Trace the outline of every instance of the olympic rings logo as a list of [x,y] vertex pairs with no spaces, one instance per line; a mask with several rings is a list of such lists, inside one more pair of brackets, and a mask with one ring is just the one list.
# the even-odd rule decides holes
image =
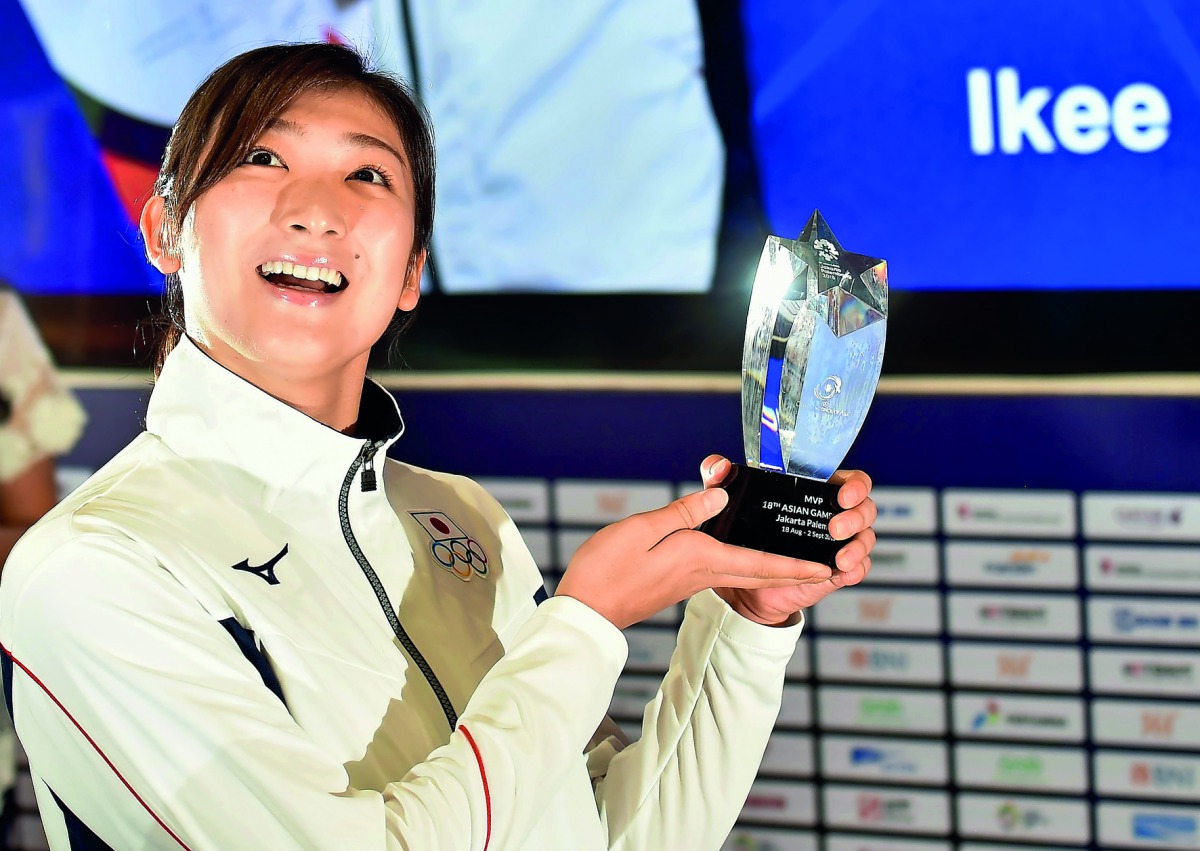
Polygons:
[[489,573],[489,558],[480,544],[442,511],[414,511],[409,513],[421,526],[431,539],[430,550],[433,557],[440,566],[464,581],[469,581],[474,575],[485,579]]
[[467,537],[433,541],[431,548],[432,554],[439,564],[465,581],[470,579],[473,574],[485,579],[489,571],[487,555],[475,539]]

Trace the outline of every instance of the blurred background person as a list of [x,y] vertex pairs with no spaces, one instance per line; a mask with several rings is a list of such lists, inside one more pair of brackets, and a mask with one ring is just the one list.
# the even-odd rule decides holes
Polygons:
[[[191,90],[221,61],[253,45],[298,41],[347,42],[412,84],[437,127],[438,229],[424,286],[450,294],[512,293],[704,293],[712,287],[722,216],[726,150],[707,87],[701,10],[696,0],[514,0],[498,5],[451,0],[274,0],[260,4],[182,0],[165,3],[77,4],[71,15],[62,16],[60,0],[20,0],[56,74],[1,81],[41,116],[57,105],[55,139],[26,139],[27,152],[51,144],[63,148],[76,132],[81,150],[89,150],[93,135],[103,151],[103,165],[133,222],[154,179],[166,134]],[[94,274],[106,276],[109,291],[153,289],[158,285],[124,245],[111,246],[119,259]],[[95,191],[96,224],[119,221],[120,213],[106,193]],[[24,256],[26,275],[16,281],[26,293],[37,276]],[[85,131],[69,107],[77,100],[92,127]],[[57,83],[57,76],[71,83],[69,96]],[[52,281],[55,258],[45,253]]]
[[[0,563],[6,560],[17,539],[57,501],[55,457],[71,449],[78,440],[86,420],[85,411],[56,373],[54,362],[16,292],[0,282]],[[13,847],[7,842],[16,812],[13,796],[17,772],[16,741],[8,714],[0,712],[0,805],[0,847]]]

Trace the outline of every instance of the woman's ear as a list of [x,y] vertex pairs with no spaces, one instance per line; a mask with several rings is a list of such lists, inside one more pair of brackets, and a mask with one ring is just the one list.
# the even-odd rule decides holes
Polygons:
[[143,205],[139,225],[148,258],[153,266],[164,274],[171,274],[179,271],[181,264],[179,258],[171,253],[164,244],[162,227],[166,214],[164,197],[155,194]]
[[398,309],[405,312],[410,312],[416,307],[420,297],[420,283],[426,259],[426,251],[423,249],[413,257],[409,264],[406,272],[404,285],[397,304]]

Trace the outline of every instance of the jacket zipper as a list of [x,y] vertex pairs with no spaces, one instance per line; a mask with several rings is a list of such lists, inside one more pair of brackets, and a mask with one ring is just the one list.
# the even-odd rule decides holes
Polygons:
[[[371,492],[377,490],[377,485],[376,476],[374,468],[374,453],[367,456],[363,464],[361,483],[360,488],[361,492]],[[372,444],[368,443],[368,446]]]
[[393,632],[408,656],[423,674],[441,705],[452,732],[457,728],[457,714],[443,687],[431,667],[404,628],[380,580],[359,546],[350,524],[348,509],[349,494],[357,472],[361,466],[363,471],[361,488],[364,492],[376,490],[376,479],[373,463],[374,456],[386,441],[367,441],[348,471],[340,491],[338,507],[340,525],[346,544],[372,587]]

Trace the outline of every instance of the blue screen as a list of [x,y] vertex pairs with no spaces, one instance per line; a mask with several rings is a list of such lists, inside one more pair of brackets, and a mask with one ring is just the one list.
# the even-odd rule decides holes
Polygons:
[[101,148],[70,89],[49,64],[38,39],[16,0],[0,0],[0,27],[6,35],[6,48],[0,61],[0,232],[0,277],[28,293],[78,294],[156,292],[163,278],[144,260],[135,223],[122,205],[101,157]]
[[1191,252],[1193,223],[1200,221],[1200,4],[1183,0],[1106,0],[1100,4],[1011,0],[999,2],[820,0],[798,4],[767,0],[745,0],[743,8],[754,142],[766,212],[775,234],[794,238],[814,208],[819,208],[848,250],[888,259],[892,286],[898,289],[1149,288],[1197,287],[1200,280]]
[[[750,128],[749,151],[726,139],[730,161],[749,156],[770,233],[794,238],[814,209],[820,209],[847,250],[887,259],[895,290],[1020,290],[1200,288],[1200,276],[1190,255],[1190,222],[1200,220],[1200,4],[1187,0],[1106,0],[1102,3],[842,0],[740,0],[739,69],[744,65],[750,91],[748,113],[722,117]],[[148,186],[170,122],[142,122],[79,96],[51,67],[43,43],[15,0],[0,0],[0,20],[11,39],[0,73],[0,162],[0,275],[27,293],[151,293],[161,286],[160,276],[144,261],[134,222],[138,196],[115,185],[123,173]],[[561,288],[580,292],[673,291],[664,281],[600,283],[580,279]],[[452,193],[441,196],[439,227],[448,249],[455,215]],[[529,149],[518,161],[537,164],[545,154]],[[448,160],[439,182],[455,173]],[[531,265],[545,254],[529,251]]]

